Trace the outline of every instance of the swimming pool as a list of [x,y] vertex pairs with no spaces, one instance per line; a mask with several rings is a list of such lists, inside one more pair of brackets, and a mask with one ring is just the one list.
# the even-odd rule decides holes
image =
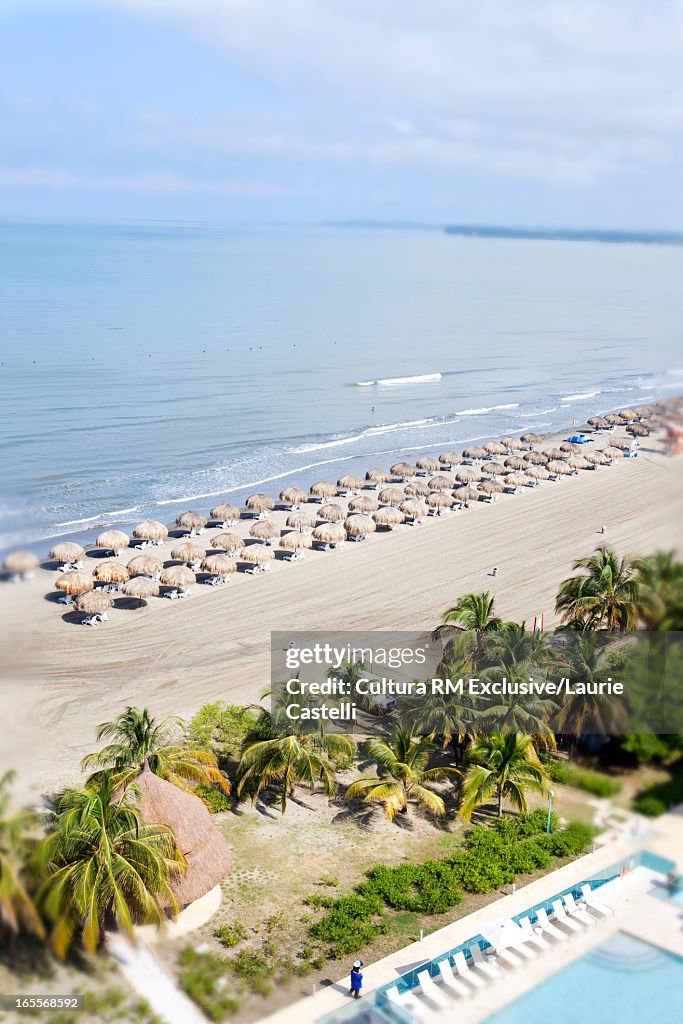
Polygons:
[[683,1019],[683,959],[624,933],[617,934],[516,1001],[486,1019],[485,1024],[568,1024],[580,1021],[586,1024],[641,1024],[644,1018],[662,1024],[672,1024]]

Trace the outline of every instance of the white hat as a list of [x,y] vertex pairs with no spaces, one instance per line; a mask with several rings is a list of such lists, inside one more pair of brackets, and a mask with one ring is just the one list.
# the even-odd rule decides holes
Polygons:
[[361,960],[358,960],[354,961],[353,966],[355,968],[359,968],[363,966],[363,962]]

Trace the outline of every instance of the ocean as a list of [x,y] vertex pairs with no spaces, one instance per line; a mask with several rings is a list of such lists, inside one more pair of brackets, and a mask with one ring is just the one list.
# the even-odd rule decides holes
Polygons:
[[321,227],[219,227],[191,224],[141,223],[114,226],[6,223],[0,226],[0,357],[2,476],[0,499],[0,550],[22,544],[44,553],[56,537],[90,540],[102,527],[128,527],[149,516],[170,522],[187,507],[204,511],[223,498],[238,504],[256,488],[275,495],[289,483],[310,483],[495,436],[562,429],[595,413],[665,397],[683,389],[683,310],[679,299],[683,267],[683,246],[461,237],[434,230]]

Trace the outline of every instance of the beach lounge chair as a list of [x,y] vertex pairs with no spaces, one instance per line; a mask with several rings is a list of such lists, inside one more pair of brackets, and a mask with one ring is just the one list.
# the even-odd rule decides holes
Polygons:
[[569,893],[564,896],[565,906],[571,917],[586,926],[593,926],[597,924],[597,918],[587,913],[587,911],[577,905],[574,899],[573,893]]
[[68,605],[72,604],[74,599],[73,595],[64,594],[59,597],[59,603],[63,604]]
[[551,949],[552,945],[548,940],[543,937],[542,930],[539,925],[538,932],[535,932],[529,917],[524,917],[519,920],[519,924],[525,936],[525,941],[535,946],[539,949],[545,951]]
[[392,987],[386,991],[386,995],[389,1002],[419,1020],[425,1020],[426,1016],[425,1009],[410,991],[401,995],[396,987]]
[[497,960],[510,967],[514,967],[516,968],[524,965],[524,960],[522,956],[517,955],[518,946],[514,949],[508,948],[504,948],[496,951]]
[[[472,993],[473,989],[455,977],[450,961],[446,959],[439,962],[438,966],[443,984],[447,990],[462,998],[468,998]],[[481,978],[477,977],[477,984],[484,988],[486,984]]]
[[486,983],[483,978],[468,966],[464,953],[459,951],[454,954],[453,960],[456,972],[461,977],[473,987],[480,989],[486,987]]
[[557,899],[552,902],[552,906],[556,921],[571,931],[576,932],[581,932],[585,926],[569,916],[561,900]]
[[560,929],[550,921],[544,907],[537,910],[537,920],[543,934],[547,935],[557,941],[564,941],[568,938],[568,934]]
[[495,962],[495,958],[489,959],[485,958],[478,944],[473,944],[469,949],[470,956],[475,967],[490,978],[498,978],[502,973],[501,967]]
[[589,883],[582,885],[583,901],[587,907],[596,912],[599,916],[604,917],[613,916],[613,911],[610,907],[596,899]]
[[257,564],[245,570],[245,573],[254,575],[256,574],[260,574],[262,570],[262,566]]
[[420,989],[425,998],[441,1008],[448,1008],[451,1002],[447,994],[441,989],[437,987],[430,975],[428,970],[418,972],[417,977]]

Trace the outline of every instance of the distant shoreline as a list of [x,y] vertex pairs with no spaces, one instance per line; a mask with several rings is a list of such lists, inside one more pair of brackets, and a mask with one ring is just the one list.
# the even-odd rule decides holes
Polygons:
[[683,245],[683,233],[660,231],[641,231],[586,229],[534,228],[474,225],[449,225],[444,228],[444,233],[467,237],[527,240],[597,242],[616,244],[633,243],[648,244]]

